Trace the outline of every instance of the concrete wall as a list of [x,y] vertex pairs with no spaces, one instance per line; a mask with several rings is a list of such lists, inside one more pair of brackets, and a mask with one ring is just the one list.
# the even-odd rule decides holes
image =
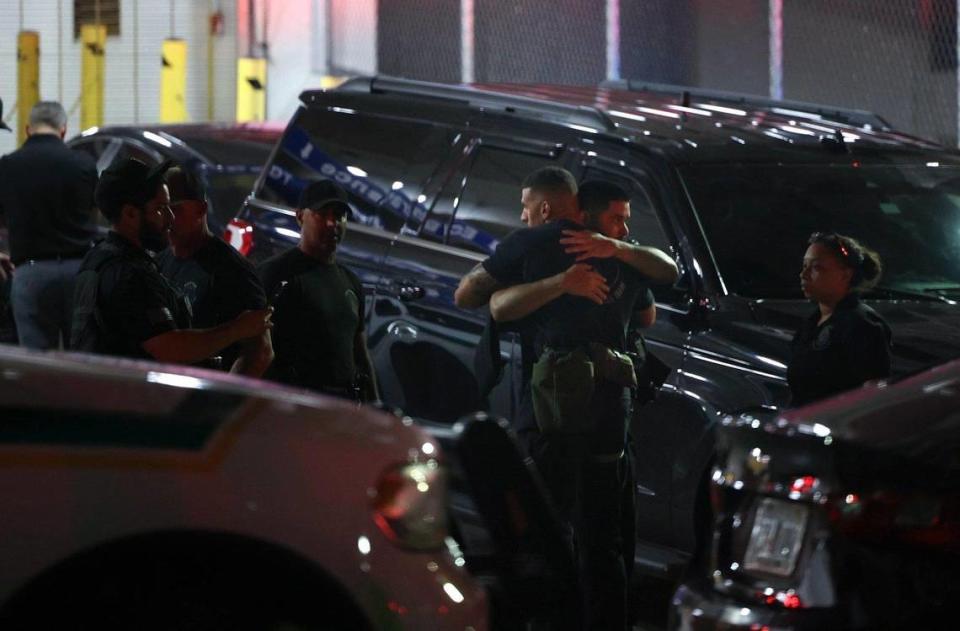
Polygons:
[[[287,121],[298,106],[300,91],[310,87],[319,87],[326,53],[325,38],[326,16],[322,8],[323,3],[316,0],[287,0],[264,5],[257,3],[257,39],[262,41],[264,25],[266,29],[268,67],[267,72],[267,119],[281,121]],[[264,21],[263,7],[268,11]],[[246,50],[245,41],[241,49]]]
[[[173,29],[171,33],[170,1],[122,0],[120,36],[108,37],[106,46],[104,124],[149,123],[158,121],[160,108],[161,45],[164,38],[172,35],[187,40],[189,53],[186,96],[190,121],[207,120],[207,62],[208,16],[215,3],[211,0],[175,0]],[[79,132],[80,44],[73,37],[73,2],[69,0],[30,0],[23,3],[22,23],[25,30],[37,30],[40,34],[41,59],[40,80],[41,99],[60,100],[69,111],[68,136]],[[215,119],[230,120],[234,117],[237,49],[235,2],[223,2],[220,7],[225,16],[224,35],[215,38],[214,89]],[[1,0],[0,5],[0,92],[7,115],[16,101],[16,41],[21,22],[20,3],[9,0]],[[15,135],[3,133],[0,137],[0,155],[15,149]],[[12,127],[23,124],[14,117],[7,120]]]
[[695,0],[693,4],[693,28],[689,38],[679,37],[678,40],[689,39],[695,47],[695,67],[692,74],[693,84],[699,87],[765,95],[769,90],[769,47],[768,2],[736,0]]
[[931,0],[925,3],[876,0],[877,5],[850,0],[787,0],[784,5],[784,98],[822,102],[876,111],[897,127],[918,135],[957,146],[956,4],[953,0]]
[[[377,0],[256,0],[254,21],[257,41],[266,40],[268,65],[267,118],[276,121],[287,121],[299,106],[299,95],[303,90],[323,87],[323,78],[329,74],[340,75],[375,74],[377,70]],[[237,0],[241,7],[241,50],[246,55],[247,48],[244,22],[246,0]],[[332,40],[328,42],[328,34],[333,32]]]
[[[254,0],[253,5],[254,40],[268,43],[268,118],[285,122],[297,107],[301,90],[322,87],[325,75],[385,73],[421,79],[456,81],[460,80],[461,6],[473,6],[473,68],[475,81],[533,82],[591,84],[606,78],[606,0],[473,0],[469,4],[458,0]],[[875,110],[904,130],[955,145],[957,141],[957,0],[783,0],[783,97]],[[620,76],[769,95],[769,0],[619,0]],[[207,109],[206,49],[208,13],[218,3],[226,16],[225,34],[216,40],[215,119],[234,118],[235,57],[249,53],[246,22],[250,0],[121,0],[122,35],[108,38],[106,123],[151,123],[159,116],[160,44],[170,33],[170,6],[175,8],[174,35],[185,38],[190,46],[187,98],[191,119],[204,120]],[[0,0],[0,93],[9,112],[16,98],[16,40],[23,4],[23,27],[41,31],[42,97],[62,100],[71,111],[71,132],[77,131],[80,51],[72,36],[72,0]],[[0,153],[12,150],[14,141],[10,134],[0,134]],[[58,36],[58,12],[62,19],[62,38]],[[63,65],[58,67],[57,50],[62,49]],[[58,68],[62,70],[62,91],[57,80]]]

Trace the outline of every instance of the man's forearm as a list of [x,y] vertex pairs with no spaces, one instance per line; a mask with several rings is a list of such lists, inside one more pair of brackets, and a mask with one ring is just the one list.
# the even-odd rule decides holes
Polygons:
[[257,378],[262,376],[270,365],[274,356],[270,331],[266,331],[258,338],[251,338],[242,342],[242,350],[240,355],[235,361],[229,372]]
[[213,356],[221,350],[238,340],[233,321],[208,329],[174,330],[155,336],[146,341],[142,345],[145,350],[158,361],[177,363],[191,363],[198,362]]
[[636,270],[656,283],[667,284],[673,284],[678,278],[678,269],[676,263],[664,252],[657,248],[638,245],[626,242],[618,242],[615,258]]
[[472,309],[478,308],[486,304],[490,299],[493,293],[499,288],[499,284],[485,269],[482,264],[478,264],[467,274],[461,280],[454,296],[455,303],[458,307]]
[[499,322],[506,322],[520,319],[532,313],[565,293],[562,284],[563,272],[541,280],[514,286],[496,291],[490,299],[490,308],[493,319]]

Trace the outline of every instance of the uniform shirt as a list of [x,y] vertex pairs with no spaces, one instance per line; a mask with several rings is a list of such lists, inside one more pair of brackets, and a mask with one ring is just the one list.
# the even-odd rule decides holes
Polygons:
[[138,358],[152,358],[142,345],[147,340],[172,330],[190,327],[189,315],[179,295],[160,273],[151,255],[112,230],[106,238],[85,256],[78,274],[74,300],[75,310],[71,342],[73,348],[107,354]]
[[[189,258],[177,258],[170,247],[157,255],[157,263],[162,274],[179,293],[190,302],[192,314],[192,326],[201,329],[211,328],[233,320],[243,311],[265,309],[266,297],[259,278],[251,264],[231,246],[219,238],[210,238]],[[239,345],[235,344],[222,351],[223,369],[229,369],[239,354]]]
[[90,248],[96,233],[93,199],[97,180],[96,164],[89,155],[69,149],[58,136],[42,134],[28,137],[20,149],[0,158],[0,217],[4,217],[8,227],[10,255],[15,265],[30,259],[81,258]]
[[[536,331],[535,349],[538,355],[545,346],[569,348],[597,342],[619,351],[627,351],[627,332],[630,318],[635,310],[652,297],[648,290],[648,281],[633,269],[612,258],[585,261],[604,277],[610,289],[606,302],[600,305],[580,296],[564,295],[545,305],[529,316],[531,325]],[[583,226],[564,220],[558,220],[534,228],[518,230],[507,237],[483,264],[487,272],[502,285],[512,285],[540,280],[565,271],[576,262],[574,255],[566,253],[559,242],[565,229],[582,230]]]
[[817,324],[821,316],[819,309],[812,313],[796,333],[792,342],[792,355],[787,374],[792,406],[798,406],[861,386],[866,380],[887,378],[890,374],[890,351],[891,331],[885,321],[870,307],[861,303],[856,294],[850,294],[837,304],[831,317],[822,324]]
[[[530,392],[530,382],[533,365],[545,346],[568,348],[596,341],[619,351],[626,351],[627,333],[630,318],[634,312],[652,306],[654,299],[645,279],[631,268],[613,259],[595,259],[586,261],[605,277],[611,290],[606,303],[600,306],[585,298],[567,295],[557,298],[516,324],[521,337],[522,367],[519,378],[520,399],[514,425],[517,432],[536,428]],[[540,280],[564,271],[575,263],[575,256],[564,252],[564,247],[559,243],[564,229],[582,230],[584,226],[565,220],[558,220],[536,227],[515,231],[500,243],[495,253],[483,262],[483,267],[500,285],[508,286]]]
[[347,388],[356,383],[355,338],[364,325],[364,307],[361,282],[356,275],[338,263],[326,263],[310,257],[296,247],[267,260],[258,268],[266,294],[274,307],[273,343],[275,359],[266,377],[285,383],[322,390],[326,388]]

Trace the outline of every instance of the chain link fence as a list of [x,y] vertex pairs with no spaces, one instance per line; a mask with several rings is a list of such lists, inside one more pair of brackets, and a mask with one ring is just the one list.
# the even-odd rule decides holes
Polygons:
[[[375,65],[378,72],[422,80],[493,82],[525,82],[588,85],[610,78],[630,78],[765,95],[875,111],[906,132],[957,146],[957,0],[550,0],[381,0],[377,3]],[[341,11],[339,22],[333,20],[332,46],[347,51],[353,27],[348,15],[357,2],[330,0],[332,11]],[[353,63],[347,53],[332,53],[341,68],[364,67],[370,62]]]
[[876,111],[898,128],[951,145],[957,145],[957,5],[955,0],[786,0],[783,7],[783,82],[785,98],[816,101]]

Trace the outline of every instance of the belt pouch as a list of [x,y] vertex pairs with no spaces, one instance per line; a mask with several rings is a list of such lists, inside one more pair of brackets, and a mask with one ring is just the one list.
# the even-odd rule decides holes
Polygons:
[[637,380],[633,363],[628,355],[613,350],[601,344],[591,343],[589,347],[591,357],[596,366],[597,378],[611,382],[624,387],[637,388]]
[[531,389],[534,412],[538,426],[543,434],[581,434],[593,431],[595,423],[591,408],[596,376],[594,365],[587,353],[581,349],[563,353],[547,349],[532,368]]

